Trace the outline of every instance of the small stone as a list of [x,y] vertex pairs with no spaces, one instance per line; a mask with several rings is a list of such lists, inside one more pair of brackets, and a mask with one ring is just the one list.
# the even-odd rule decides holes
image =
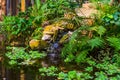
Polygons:
[[39,47],[39,40],[33,39],[29,42],[29,45],[32,50],[33,49]]
[[42,40],[46,41],[44,40],[50,40],[51,39],[51,35],[49,35],[45,34],[44,36],[43,34]]

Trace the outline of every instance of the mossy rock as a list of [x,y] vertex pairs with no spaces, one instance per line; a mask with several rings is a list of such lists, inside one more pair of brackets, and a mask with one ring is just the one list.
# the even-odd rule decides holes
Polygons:
[[42,40],[32,39],[33,40],[29,41],[29,45],[31,49],[43,49],[47,47],[47,42]]

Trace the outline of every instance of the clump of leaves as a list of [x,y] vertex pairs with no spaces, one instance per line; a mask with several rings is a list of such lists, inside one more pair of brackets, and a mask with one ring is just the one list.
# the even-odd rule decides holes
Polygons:
[[75,80],[73,79],[77,80],[81,80],[81,79],[79,76],[81,75],[74,70],[72,71],[67,72],[69,73],[60,72],[58,75],[58,79],[71,80]]
[[118,11],[117,11],[112,14],[107,14],[107,15],[103,17],[103,21],[104,21],[106,25],[111,25],[109,24],[114,25],[120,26],[119,25],[120,17],[119,19],[120,15],[120,12]]
[[5,55],[8,59],[8,63],[13,69],[15,65],[16,66],[19,66],[17,67],[24,65],[29,66],[30,65],[34,65],[35,62],[36,64],[36,61],[40,59],[45,57],[47,55],[44,53],[40,53],[37,51],[31,51],[27,52],[26,53],[25,48],[21,47],[8,47],[8,50],[6,54]]
[[[63,17],[64,13],[68,11],[69,11],[73,10],[72,11],[78,6],[75,6],[76,4],[73,5],[72,3],[74,2],[67,0],[47,0],[43,3],[42,4],[39,0],[35,0],[35,4],[33,8],[32,15],[34,15],[36,17],[34,21],[32,21],[36,24],[40,24],[45,21],[50,20],[52,20]],[[72,7],[70,6],[74,6],[74,8]]]
[[32,22],[34,18],[35,17],[30,16],[30,11],[26,12],[28,11],[25,12],[22,12],[15,16],[5,16],[2,24],[3,26],[3,30],[7,33],[9,40],[11,37],[12,36],[17,36],[15,37],[22,36],[24,38],[25,37],[32,33],[31,29],[32,31]]
[[[114,78],[115,78],[115,80],[119,79],[120,74],[119,76],[119,74],[120,72],[118,67],[116,63],[112,63],[109,61],[111,61],[109,57],[105,57],[101,63],[96,63],[95,61],[96,64],[92,66],[90,62],[89,64],[93,67],[93,69],[98,69],[93,73],[95,74],[94,79],[96,80],[101,79],[105,80],[103,79],[110,79],[110,80]],[[93,70],[93,71],[94,71],[95,70]]]
[[[15,35],[24,34],[22,35],[29,34],[30,34],[29,30],[32,29],[32,22],[34,18],[35,17],[33,17],[29,15],[31,13],[26,12],[24,13],[19,13],[18,17],[17,15],[15,20],[16,21],[14,21],[12,26],[11,29],[13,31],[12,34]],[[27,15],[26,16],[26,14],[27,14]]]
[[47,13],[48,18],[50,19],[53,18],[51,19],[58,17],[59,17],[64,14],[65,10],[64,8],[67,7],[69,7],[69,2],[66,1],[68,0],[53,0],[55,1],[51,0],[47,0],[46,2],[49,13]]
[[8,35],[8,39],[10,39],[12,35],[11,33],[13,32],[11,29],[12,26],[14,21],[15,21],[16,17],[14,16],[5,16],[3,21],[2,24],[3,27],[1,27],[4,32],[6,32],[7,35],[8,33],[7,37]]
[[108,32],[110,35],[114,33],[114,34],[118,35],[118,33],[120,30],[119,26],[120,28],[120,11],[117,11],[111,14],[108,14],[103,17],[103,19],[102,19],[104,24],[109,31]]
[[52,67],[47,67],[39,68],[39,72],[41,76],[57,76],[58,74],[57,75],[58,69],[54,66],[50,66]]

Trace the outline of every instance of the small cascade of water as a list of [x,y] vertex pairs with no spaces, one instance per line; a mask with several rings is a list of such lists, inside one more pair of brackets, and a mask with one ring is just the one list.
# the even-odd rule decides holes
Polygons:
[[59,43],[55,42],[57,43],[50,44],[50,46],[48,50],[48,54],[47,57],[48,63],[54,65],[58,65],[60,62],[60,55],[61,49]]
[[[49,42],[49,46],[47,50],[47,56],[46,60],[47,58],[47,62],[50,66],[51,65],[59,66],[61,63],[61,51],[64,43],[61,43],[60,42],[64,35],[68,34],[70,32],[67,30],[61,30],[63,31],[58,31],[57,37],[56,38],[54,42]],[[62,41],[64,42],[64,40]]]

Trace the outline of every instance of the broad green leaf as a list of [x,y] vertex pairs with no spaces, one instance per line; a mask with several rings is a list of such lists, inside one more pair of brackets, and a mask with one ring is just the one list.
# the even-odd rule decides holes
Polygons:
[[68,74],[68,78],[72,79],[76,78],[77,74],[77,72],[75,71],[69,71]]
[[64,79],[68,76],[66,75],[68,74],[61,72],[57,75],[59,75],[58,78],[60,79]]
[[84,71],[92,72],[93,71],[93,67],[88,67],[84,69],[86,70]]
[[107,15],[111,20],[113,17],[113,15],[107,14]]
[[102,71],[98,72],[95,73],[96,77],[94,80],[109,80],[107,79],[107,75],[104,75],[106,74]]

